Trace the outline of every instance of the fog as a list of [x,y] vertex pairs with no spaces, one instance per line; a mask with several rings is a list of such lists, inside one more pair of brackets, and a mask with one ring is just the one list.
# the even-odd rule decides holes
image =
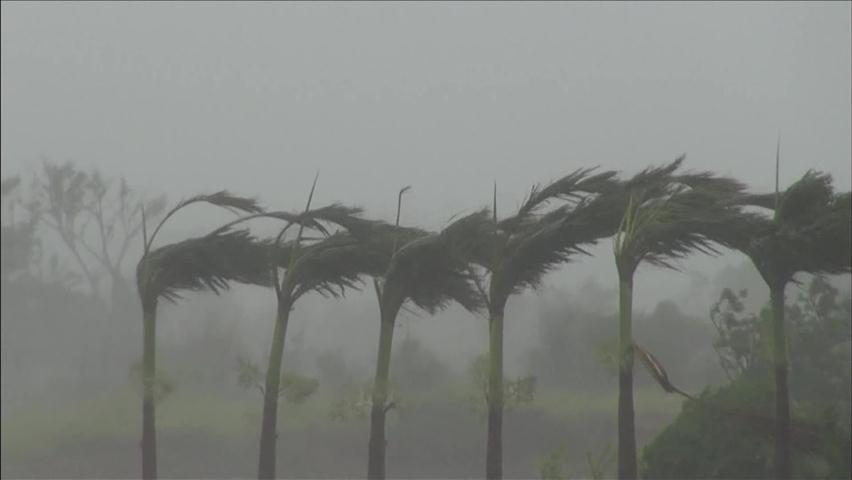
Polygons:
[[[336,202],[363,207],[366,217],[394,222],[398,189],[410,185],[401,208],[401,225],[440,231],[454,218],[491,205],[494,185],[499,216],[511,215],[524,200],[532,185],[555,180],[582,166],[619,171],[622,178],[686,154],[685,168],[735,177],[757,192],[771,192],[775,184],[776,145],[780,143],[780,183],[783,189],[811,168],[832,174],[836,191],[848,191],[852,182],[852,8],[849,3],[358,3],[270,3],[2,2],[1,178],[21,177],[21,198],[32,195],[31,177],[41,175],[43,162],[71,162],[82,171],[98,171],[108,179],[125,178],[132,189],[149,197],[165,195],[170,205],[193,195],[223,190],[250,197],[271,210],[300,211],[318,171],[315,207]],[[139,393],[128,372],[142,356],[142,315],[136,293],[105,306],[83,300],[90,290],[82,279],[55,290],[19,284],[3,294],[3,423],[12,422],[15,431],[3,435],[3,478],[122,477],[139,475]],[[618,282],[610,238],[545,276],[541,288],[510,297],[506,310],[505,376],[535,375],[539,389],[534,403],[506,413],[504,474],[512,478],[537,478],[540,458],[563,441],[575,447],[566,467],[571,476],[589,476],[584,454],[615,443],[617,378],[598,354],[617,333]],[[188,293],[178,305],[160,301],[157,326],[159,365],[174,381],[175,389],[159,408],[166,413],[160,447],[162,477],[254,477],[261,397],[237,386],[238,357],[263,364],[268,357],[277,303],[272,289],[237,285],[222,294]],[[320,478],[364,476],[368,421],[321,422],[342,384],[370,382],[375,369],[379,327],[377,299],[369,278],[361,288],[335,300],[309,294],[293,308],[284,354],[284,367],[319,379],[319,397],[296,407],[282,404],[280,417],[304,415],[305,425],[285,418],[279,443],[279,476]],[[411,307],[400,312],[393,342],[416,341],[435,366],[433,382],[415,371],[392,373],[409,402],[388,425],[388,477],[469,477],[483,475],[486,421],[466,403],[472,361],[488,350],[488,316],[453,305],[433,316]],[[695,254],[678,263],[679,272],[641,264],[636,274],[634,305],[636,340],[654,347],[677,384],[693,393],[726,383],[713,343],[717,336],[709,312],[724,288],[749,289],[747,308],[759,313],[770,293],[746,255],[725,250],[719,257]],[[679,414],[682,399],[666,396],[645,372],[637,373],[637,438],[644,446]],[[157,246],[209,231],[234,217],[216,209],[192,205],[165,227]],[[241,425],[233,435],[212,433],[204,415],[169,414],[169,400],[182,407],[209,396],[229,399],[221,415]],[[554,402],[551,390],[611,407],[585,424],[569,417],[554,420],[534,405]],[[35,229],[46,258],[55,253],[70,272],[82,273],[56,232],[42,226]],[[120,269],[129,282],[142,252],[142,238],[135,238]],[[80,434],[86,412],[106,408],[104,427]],[[831,278],[843,296],[850,290],[848,275]],[[260,220],[252,229],[268,236],[276,224]],[[425,429],[457,437],[456,450]],[[333,379],[322,358],[340,367]],[[3,227],[13,222],[5,203]]]

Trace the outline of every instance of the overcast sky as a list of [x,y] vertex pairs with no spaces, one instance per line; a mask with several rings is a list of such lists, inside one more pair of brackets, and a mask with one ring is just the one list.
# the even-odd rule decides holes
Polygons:
[[299,209],[315,172],[321,170],[317,204],[338,200],[363,206],[374,216],[392,219],[397,188],[412,184],[402,221],[436,229],[455,213],[488,204],[493,181],[498,183],[501,209],[517,206],[532,183],[552,179],[581,166],[599,165],[632,173],[648,164],[666,162],[685,152],[688,166],[737,176],[760,190],[772,187],[776,137],[781,134],[782,182],[787,183],[811,167],[834,173],[839,188],[850,188],[851,68],[849,2],[673,4],[490,3],[153,3],[2,3],[2,175],[30,171],[42,157],[96,167],[110,175],[126,175],[133,184],[176,198],[222,188],[257,197],[272,208]]

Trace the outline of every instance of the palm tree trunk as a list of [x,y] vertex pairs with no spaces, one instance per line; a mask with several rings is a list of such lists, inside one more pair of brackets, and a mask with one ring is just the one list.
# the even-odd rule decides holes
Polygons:
[[263,480],[275,478],[276,461],[277,421],[277,416],[282,359],[290,310],[290,302],[286,299],[279,299],[275,326],[273,336],[273,341],[266,373],[260,443],[260,448],[258,472],[258,478]]
[[142,453],[142,479],[157,479],[156,427],[155,420],[155,403],[154,394],[156,370],[156,316],[157,300],[143,302],[143,327],[144,331],[143,342],[143,382],[142,437],[141,447]]
[[395,321],[399,307],[394,305],[381,305],[381,323],[377,364],[373,387],[368,448],[368,456],[367,479],[372,480],[385,480],[385,456],[386,450],[385,427],[386,414],[388,409],[386,403],[389,378],[390,361]]
[[619,283],[619,385],[618,408],[618,478],[622,480],[631,480],[637,478],[637,465],[635,435],[635,418],[633,398],[632,312],[632,278],[622,278]]
[[773,320],[773,359],[775,374],[776,433],[775,438],[775,460],[776,478],[783,480],[792,478],[791,447],[790,427],[791,423],[789,397],[787,347],[785,330],[784,291],[784,285],[770,289],[770,297]]
[[502,434],[503,412],[503,310],[490,312],[489,325],[489,370],[487,394],[488,412],[488,423],[486,461],[486,479],[502,479]]

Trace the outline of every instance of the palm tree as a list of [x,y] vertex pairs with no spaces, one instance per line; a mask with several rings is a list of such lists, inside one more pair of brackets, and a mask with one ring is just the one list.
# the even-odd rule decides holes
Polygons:
[[[479,294],[487,308],[489,316],[488,429],[487,433],[486,478],[499,479],[502,475],[503,363],[503,328],[505,307],[510,296],[525,289],[538,287],[544,275],[576,254],[585,254],[584,246],[594,244],[599,239],[613,234],[618,223],[619,216],[607,194],[613,187],[612,178],[616,172],[607,172],[591,175],[593,169],[580,169],[544,187],[534,186],[527,199],[515,214],[500,221],[497,220],[496,189],[495,185],[492,217],[489,229],[480,237],[476,255],[476,263],[487,271],[488,287],[477,283]],[[550,200],[566,200],[564,205],[546,212],[541,212]]]
[[158,302],[161,298],[174,303],[181,299],[181,292],[207,290],[217,293],[228,288],[228,283],[234,281],[243,283],[264,285],[269,283],[268,270],[263,262],[257,261],[268,248],[244,230],[219,229],[207,235],[194,238],[152,249],[153,243],[160,230],[169,218],[188,205],[204,202],[233,211],[256,213],[262,211],[254,200],[232,195],[224,190],[213,194],[196,196],[180,202],[161,220],[149,238],[143,221],[144,249],[143,254],[137,265],[137,287],[143,310],[143,411],[142,452],[142,476],[146,479],[153,479],[157,477],[155,410],[156,378],[156,318]]
[[744,187],[736,181],[708,173],[676,174],[684,159],[682,156],[667,165],[646,169],[620,185],[619,190],[610,197],[621,202],[623,215],[613,242],[613,248],[619,280],[619,384],[618,411],[618,479],[637,479],[633,394],[633,361],[632,318],[633,280],[637,267],[643,262],[660,267],[677,270],[676,261],[696,252],[718,254],[715,244],[731,245],[728,231],[740,214],[739,208],[728,201],[741,193]]
[[[375,248],[375,244],[365,241],[378,223],[360,218],[361,209],[334,204],[311,211],[310,207],[316,185],[315,177],[305,209],[300,215],[285,212],[257,213],[244,217],[222,227],[226,229],[237,223],[260,217],[270,217],[287,222],[276,237],[258,257],[271,277],[277,303],[275,323],[263,390],[264,395],[258,467],[258,479],[275,478],[278,401],[281,389],[281,366],[290,314],[297,300],[307,293],[316,292],[326,297],[340,297],[348,289],[358,289],[362,275],[378,275],[382,270],[385,258]],[[298,224],[299,228],[295,240],[283,241],[290,227]],[[308,238],[303,235],[306,228],[322,234],[321,238]],[[329,227],[341,227],[338,232],[330,233]],[[358,237],[347,231],[358,232]]]
[[371,242],[376,251],[383,254],[383,270],[373,277],[379,306],[380,318],[379,342],[371,405],[367,475],[368,479],[385,479],[385,426],[386,414],[395,404],[387,402],[391,355],[395,321],[400,310],[407,301],[431,315],[455,301],[469,311],[477,311],[482,305],[469,264],[476,237],[480,237],[487,226],[487,210],[479,211],[456,220],[439,233],[433,234],[417,229],[399,227],[399,207],[398,203],[397,225],[373,224]]
[[783,192],[778,191],[776,178],[776,194],[745,195],[742,204],[775,211],[771,217],[758,214],[744,215],[737,230],[743,233],[733,245],[750,258],[769,288],[773,330],[773,357],[775,384],[775,466],[777,479],[788,479],[792,477],[791,445],[791,423],[788,378],[787,344],[784,319],[785,289],[797,273],[826,274],[846,273],[852,271],[850,223],[850,192],[835,193],[832,186],[832,176],[810,170]]

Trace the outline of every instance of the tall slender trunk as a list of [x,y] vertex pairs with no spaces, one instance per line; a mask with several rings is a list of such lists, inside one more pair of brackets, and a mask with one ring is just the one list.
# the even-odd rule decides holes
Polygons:
[[489,364],[487,393],[488,415],[487,447],[486,456],[486,479],[502,479],[502,440],[503,404],[503,308],[490,312],[489,319]]
[[632,295],[633,285],[632,278],[621,278],[619,284],[619,384],[618,407],[618,478],[622,480],[631,480],[637,478],[637,465],[635,435],[635,418],[633,398],[633,362],[632,339]]
[[390,364],[394,329],[396,316],[401,305],[390,301],[389,294],[384,296],[389,302],[382,301],[380,308],[381,322],[377,362],[372,394],[368,455],[367,478],[371,480],[384,480],[386,469],[385,455],[386,451],[385,423],[388,406],[386,405],[388,388]]
[[784,284],[771,288],[770,298],[773,321],[773,359],[775,379],[775,402],[776,412],[775,425],[776,429],[775,442],[775,460],[776,478],[783,480],[792,478],[791,445],[790,429],[791,423],[789,397],[787,347],[785,330],[784,291]]
[[156,372],[156,314],[157,302],[156,298],[152,301],[143,301],[143,377],[142,440],[141,444],[142,462],[142,479],[157,479],[156,425],[155,420],[155,400],[154,395]]
[[288,298],[283,298],[278,300],[278,306],[272,344],[266,374],[260,442],[260,448],[258,470],[258,479],[275,479],[276,460],[277,422],[277,416],[281,370],[281,366],[291,305]]

